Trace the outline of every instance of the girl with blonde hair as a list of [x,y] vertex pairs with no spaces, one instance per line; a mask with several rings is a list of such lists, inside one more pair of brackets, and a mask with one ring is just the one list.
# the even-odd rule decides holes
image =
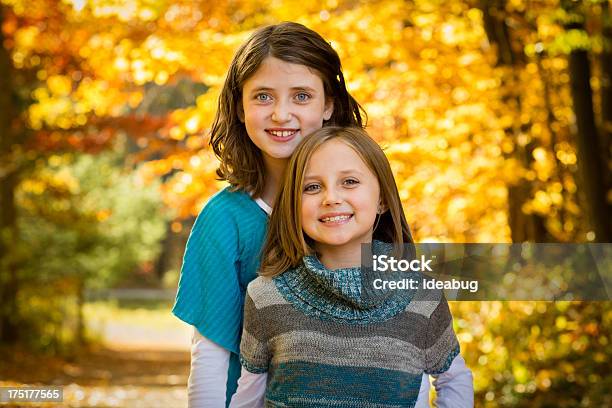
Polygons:
[[380,147],[360,128],[326,127],[313,133],[298,146],[287,167],[275,204],[263,253],[260,276],[248,285],[240,353],[243,370],[231,407],[281,406],[286,407],[408,407],[427,406],[427,394],[419,396],[423,375],[433,375],[438,397],[438,406],[458,408],[473,406],[472,376],[460,354],[448,304],[441,291],[418,291],[409,296],[401,291],[369,291],[366,277],[361,268],[362,246],[369,245],[373,254],[403,253],[404,244],[413,243],[389,163]]

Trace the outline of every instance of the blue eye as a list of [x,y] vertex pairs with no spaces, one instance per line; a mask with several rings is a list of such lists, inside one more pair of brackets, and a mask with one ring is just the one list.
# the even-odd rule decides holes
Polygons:
[[295,99],[299,102],[307,102],[310,98],[311,100],[311,95],[308,95],[310,94],[303,92],[299,92],[301,93],[296,94]]
[[270,101],[271,98],[270,95],[264,93],[260,93],[260,94],[255,95],[255,99],[258,101],[262,102],[266,102]]

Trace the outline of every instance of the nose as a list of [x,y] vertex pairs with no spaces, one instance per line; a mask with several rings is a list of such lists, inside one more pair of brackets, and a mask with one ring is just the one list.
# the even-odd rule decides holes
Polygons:
[[291,118],[291,113],[287,102],[280,101],[274,105],[274,109],[272,115],[272,121],[279,123],[284,123],[288,122]]
[[325,190],[325,193],[323,201],[323,205],[327,206],[339,204],[343,201],[342,200],[341,196],[338,191],[334,188],[329,188]]

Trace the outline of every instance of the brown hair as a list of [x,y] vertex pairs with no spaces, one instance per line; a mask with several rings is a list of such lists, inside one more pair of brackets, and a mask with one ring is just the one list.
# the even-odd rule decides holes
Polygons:
[[380,147],[361,127],[339,127],[331,126],[317,130],[299,144],[290,160],[276,198],[262,255],[261,276],[275,276],[290,268],[298,265],[304,255],[314,253],[312,240],[305,236],[302,230],[301,209],[304,176],[307,166],[314,152],[322,145],[330,140],[337,139],[354,149],[364,162],[374,174],[379,182],[381,199],[385,212],[381,214],[373,232],[373,238],[381,241],[395,244],[396,248],[413,241],[403,210],[394,177],[388,160]]
[[312,69],[321,77],[326,98],[330,98],[334,104],[332,117],[322,125],[357,126],[363,127],[362,114],[366,117],[362,108],[347,91],[339,56],[331,46],[317,33],[298,23],[286,22],[280,24],[267,26],[259,29],[238,49],[229,68],[218,102],[218,108],[212,125],[210,143],[215,154],[221,163],[217,171],[218,178],[228,181],[234,188],[248,190],[256,197],[262,193],[265,181],[265,169],[261,152],[250,139],[239,115],[242,105],[242,91],[244,83],[255,73],[265,59],[270,56],[291,63],[304,65]]

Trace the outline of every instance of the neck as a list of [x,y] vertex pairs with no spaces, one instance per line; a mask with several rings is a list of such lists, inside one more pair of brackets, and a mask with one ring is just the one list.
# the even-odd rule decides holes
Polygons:
[[264,190],[261,195],[262,200],[272,207],[285,169],[289,159],[278,159],[264,156],[264,161],[266,174]]
[[[319,244],[315,246],[316,250],[319,255],[320,262],[328,269],[333,270],[337,269],[359,267],[361,264],[361,242],[357,242],[355,243],[351,243],[339,246],[330,246]],[[368,243],[372,240],[368,242],[362,242],[364,243]]]

